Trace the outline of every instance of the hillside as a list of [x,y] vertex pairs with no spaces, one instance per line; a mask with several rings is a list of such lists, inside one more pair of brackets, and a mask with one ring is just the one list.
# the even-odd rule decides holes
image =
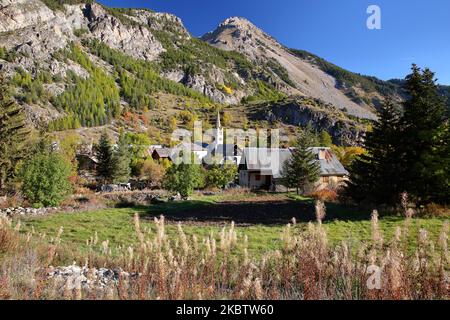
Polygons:
[[[108,8],[93,1],[67,0],[0,0],[0,68],[10,86],[11,95],[27,110],[29,120],[35,127],[51,131],[62,131],[74,129],[88,138],[92,131],[98,131],[105,126],[116,132],[119,126],[125,126],[131,130],[154,132],[160,131],[168,136],[168,124],[174,118],[179,124],[188,126],[194,119],[213,120],[216,108],[233,110],[236,119],[248,117],[248,121],[271,126],[275,120],[286,126],[298,126],[304,123],[285,119],[277,114],[268,116],[262,105],[283,106],[293,100],[301,102],[294,111],[301,114],[320,112],[321,116],[311,117],[312,124],[319,130],[329,130],[337,142],[343,135],[346,144],[358,140],[366,120],[375,119],[376,108],[386,93],[401,98],[398,84],[354,74],[331,64],[320,58],[303,51],[288,49],[244,18],[228,18],[215,30],[198,39],[192,36],[178,17],[145,9],[122,9]],[[330,129],[339,119],[346,123],[346,132]],[[316,121],[324,118],[331,119],[331,126]],[[338,110],[339,118],[332,119]]]

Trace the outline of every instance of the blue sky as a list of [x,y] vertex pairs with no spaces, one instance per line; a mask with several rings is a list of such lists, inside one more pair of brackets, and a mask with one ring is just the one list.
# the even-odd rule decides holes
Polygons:
[[[163,12],[169,12],[179,16],[192,34],[197,37],[212,30],[225,19],[231,16],[244,16],[288,47],[307,50],[351,71],[376,76],[385,80],[393,78],[404,78],[413,62],[422,67],[428,67],[435,71],[440,83],[450,85],[450,0],[434,0],[430,1],[420,0],[301,0],[100,0],[101,3],[114,7],[144,7]],[[369,16],[366,12],[367,7],[373,4],[378,5],[381,9],[382,30],[369,30],[366,26],[366,21]]]

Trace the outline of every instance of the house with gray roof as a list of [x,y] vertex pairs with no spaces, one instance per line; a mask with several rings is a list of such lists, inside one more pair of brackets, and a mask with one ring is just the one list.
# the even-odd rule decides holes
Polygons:
[[[254,190],[261,189],[276,191],[284,191],[287,189],[283,186],[282,173],[284,165],[292,156],[293,148],[288,149],[268,148],[244,148],[242,157],[239,168],[239,182],[240,186]],[[320,166],[320,178],[316,185],[309,187],[314,190],[331,189],[336,189],[344,183],[348,176],[348,172],[339,161],[330,148],[319,147],[315,147],[310,149],[316,156],[316,160]]]
[[156,161],[161,161],[165,159],[172,161],[171,157],[172,151],[172,149],[170,148],[157,148],[156,150],[155,148],[152,154],[152,158]]

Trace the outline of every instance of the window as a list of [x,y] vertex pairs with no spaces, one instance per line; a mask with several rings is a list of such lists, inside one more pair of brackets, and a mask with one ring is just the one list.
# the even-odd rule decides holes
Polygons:
[[255,177],[255,181],[260,181],[261,179],[261,175],[260,174],[256,174]]

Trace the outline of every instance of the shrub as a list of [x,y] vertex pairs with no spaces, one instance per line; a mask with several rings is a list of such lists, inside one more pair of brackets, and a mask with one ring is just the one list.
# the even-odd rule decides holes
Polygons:
[[84,28],[82,28],[74,30],[74,35],[78,37],[80,37],[84,35],[85,34],[89,33],[89,30]]
[[450,217],[450,209],[448,206],[438,205],[440,204],[431,203],[418,210],[418,214],[419,216],[432,217]]
[[224,165],[226,166],[213,165],[206,173],[206,186],[212,188],[217,188],[224,189],[227,184],[234,181],[237,173],[237,167],[234,165]]
[[22,182],[22,191],[24,195],[33,205],[38,207],[43,206],[59,206],[64,199],[72,192],[72,186],[69,180],[72,173],[72,169],[70,163],[59,154],[54,153],[48,154],[38,154],[25,163],[22,168],[20,175]]
[[329,202],[337,202],[339,197],[337,192],[333,190],[327,189],[323,189],[318,191],[317,191],[312,194],[312,197],[319,200]]
[[162,183],[165,173],[165,169],[163,165],[158,163],[151,159],[148,159],[144,161],[140,170],[140,179],[147,181],[150,185],[156,187],[160,187]]
[[204,184],[204,177],[200,165],[192,164],[188,164],[182,163],[180,164],[171,166],[167,171],[165,177],[164,186],[167,190],[179,193],[183,198],[187,198],[193,193],[194,189],[202,187]]

